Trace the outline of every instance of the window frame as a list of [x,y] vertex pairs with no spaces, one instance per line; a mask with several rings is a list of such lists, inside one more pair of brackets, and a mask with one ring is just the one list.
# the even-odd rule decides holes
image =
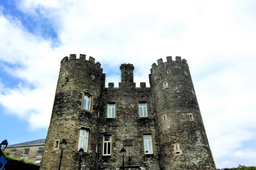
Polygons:
[[38,147],[37,152],[37,156],[42,156],[43,155],[44,147]]
[[165,81],[163,83],[163,89],[167,89],[168,87],[168,83],[169,82]]
[[[29,155],[30,148],[24,148],[22,152],[22,157],[28,157]],[[27,152],[26,153],[26,151],[27,151]]]
[[[110,135],[103,135],[102,144],[102,156],[111,156],[112,154],[112,136]],[[109,141],[105,140],[107,136],[108,138],[109,136]],[[107,146],[107,148],[106,152],[108,153],[103,152],[105,151],[105,146],[106,148]],[[106,143],[106,146],[105,145]]]
[[84,92],[82,106],[83,110],[91,111],[92,105],[92,95],[88,93]]
[[54,139],[53,149],[55,150],[59,149],[60,143],[60,139],[56,139],[55,141]]
[[[107,104],[107,118],[111,118],[109,119],[113,118],[116,118],[116,103],[114,102],[110,102],[108,103]],[[111,110],[112,113],[109,112],[110,108]]]
[[17,149],[11,149],[10,154],[10,156],[15,157]]
[[[154,154],[153,143],[153,139],[152,134],[143,134],[143,151],[144,155],[153,155]],[[145,137],[147,136],[150,137],[150,140],[147,139],[146,141]],[[148,143],[150,145],[148,149]]]
[[182,154],[182,150],[180,148],[180,144],[179,143],[175,143],[174,145],[173,143],[173,148],[175,155],[181,155]]
[[[148,116],[148,106],[147,102],[139,102],[138,106],[139,110],[139,117],[142,118],[147,118]],[[145,104],[145,106],[142,105]]]
[[[89,144],[90,134],[90,130],[86,128],[80,128],[78,134],[78,139],[77,150],[78,152],[80,148],[83,148],[84,150],[84,152],[89,152]],[[85,132],[85,134],[80,134],[83,132]]]

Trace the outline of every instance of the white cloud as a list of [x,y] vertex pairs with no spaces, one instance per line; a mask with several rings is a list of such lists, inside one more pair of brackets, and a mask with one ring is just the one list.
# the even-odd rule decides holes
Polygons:
[[[152,64],[162,57],[164,61],[166,56],[172,55],[174,60],[176,54],[188,60],[190,67],[199,103],[209,139],[218,167],[231,167],[240,164],[253,164],[255,146],[248,148],[242,144],[246,142],[255,141],[255,118],[254,113],[256,109],[254,103],[256,94],[254,72],[256,35],[255,12],[252,8],[254,1],[248,1],[241,3],[237,1],[178,1],[131,1],[127,2],[119,1],[53,1],[49,2],[41,1],[24,0],[19,2],[18,7],[25,14],[38,19],[45,18],[52,24],[59,39],[59,46],[53,46],[53,40],[48,39],[29,33],[19,20],[9,16],[8,19],[0,14],[0,48],[3,52],[0,56],[0,60],[12,64],[17,67],[5,67],[6,71],[11,75],[21,79],[20,83],[14,88],[6,87],[0,81],[0,103],[5,107],[6,111],[29,121],[31,130],[48,126],[60,60],[65,56],[74,53],[83,53],[93,57],[107,67],[102,70],[119,69],[120,63],[132,63],[135,67],[135,81],[148,82],[148,76]],[[107,81],[115,81],[115,87],[120,80],[120,73],[113,75],[108,71]],[[250,155],[247,160],[242,159],[246,152]]]

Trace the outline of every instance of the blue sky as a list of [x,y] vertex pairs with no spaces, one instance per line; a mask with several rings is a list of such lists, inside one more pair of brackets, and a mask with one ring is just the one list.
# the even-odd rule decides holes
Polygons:
[[120,79],[119,66],[123,63],[133,63],[135,67],[135,79],[138,87],[140,82],[146,82],[149,87],[148,78],[151,65],[161,57],[166,62],[166,56],[180,56],[188,61],[208,137],[217,167],[236,167],[240,165],[256,165],[256,117],[255,113],[256,79],[255,74],[256,52],[255,48],[256,40],[256,1],[252,0],[241,1],[237,0],[213,1],[198,0],[192,1],[187,0],[175,1],[135,1],[131,0],[126,2],[114,0],[105,1],[67,0],[38,1],[28,0],[13,1],[12,0],[0,1],[0,115],[0,140],[7,139],[12,144],[38,139],[45,138],[50,118],[59,69],[60,61],[63,57],[73,53],[90,55],[102,64],[103,70],[107,75],[107,82],[115,82],[116,87]]

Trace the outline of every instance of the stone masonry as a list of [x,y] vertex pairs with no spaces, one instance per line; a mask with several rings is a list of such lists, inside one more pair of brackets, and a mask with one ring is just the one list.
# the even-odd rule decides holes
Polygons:
[[[152,65],[151,72],[149,76],[150,83],[150,87],[146,87],[146,83],[140,83],[140,87],[136,87],[133,78],[134,65],[130,64],[123,64],[120,66],[121,74],[121,81],[118,87],[114,87],[114,83],[109,83],[107,88],[105,85],[105,75],[99,62],[95,63],[95,59],[91,57],[87,60],[85,55],[80,54],[80,58],[76,58],[75,53],[62,59],[50,123],[47,135],[44,152],[40,169],[45,170],[58,170],[61,151],[59,144],[63,138],[68,142],[63,154],[61,170],[76,170],[81,164],[81,169],[86,170],[116,170],[122,168],[123,164],[123,158],[119,151],[123,148],[127,151],[124,160],[124,165],[126,170],[130,169],[153,170],[216,170],[214,161],[208,141],[192,81],[188,65],[185,59],[168,57],[166,63],[161,59]],[[85,152],[80,158],[78,151],[82,145]],[[88,106],[84,106],[86,97],[88,97],[90,102]],[[81,137],[81,131],[86,131],[87,137]],[[114,116],[109,116],[109,113],[114,113]],[[142,112],[144,108],[147,112]]]

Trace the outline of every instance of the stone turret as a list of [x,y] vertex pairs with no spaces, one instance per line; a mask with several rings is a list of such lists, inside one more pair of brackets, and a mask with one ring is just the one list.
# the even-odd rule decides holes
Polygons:
[[181,57],[176,57],[176,61],[173,61],[171,57],[167,57],[167,62],[165,62],[161,59],[158,60],[158,64],[153,64],[152,66],[150,78],[151,90],[152,90],[155,103],[154,104],[158,125],[157,127],[159,143],[160,163],[160,169],[169,170],[199,169],[216,170],[215,165],[208,142],[203,122],[199,108],[189,69],[188,65],[185,59],[181,60]]
[[53,107],[51,119],[46,141],[41,169],[57,169],[59,160],[60,152],[59,145],[62,139],[64,139],[68,142],[67,147],[64,151],[63,156],[62,169],[69,169],[69,166],[76,167],[76,161],[78,161],[78,151],[82,145],[78,141],[80,130],[83,129],[85,133],[88,129],[95,134],[90,136],[91,145],[86,146],[87,153],[90,153],[86,161],[87,165],[95,166],[95,161],[89,158],[95,158],[97,154],[96,149],[98,141],[97,130],[97,119],[99,110],[97,109],[97,105],[100,105],[99,99],[101,95],[101,91],[105,84],[105,74],[102,73],[102,69],[100,63],[95,63],[95,59],[89,56],[89,60],[84,59],[86,56],[81,54],[79,59],[77,59],[75,54],[71,54],[69,58],[65,57],[62,59]]

